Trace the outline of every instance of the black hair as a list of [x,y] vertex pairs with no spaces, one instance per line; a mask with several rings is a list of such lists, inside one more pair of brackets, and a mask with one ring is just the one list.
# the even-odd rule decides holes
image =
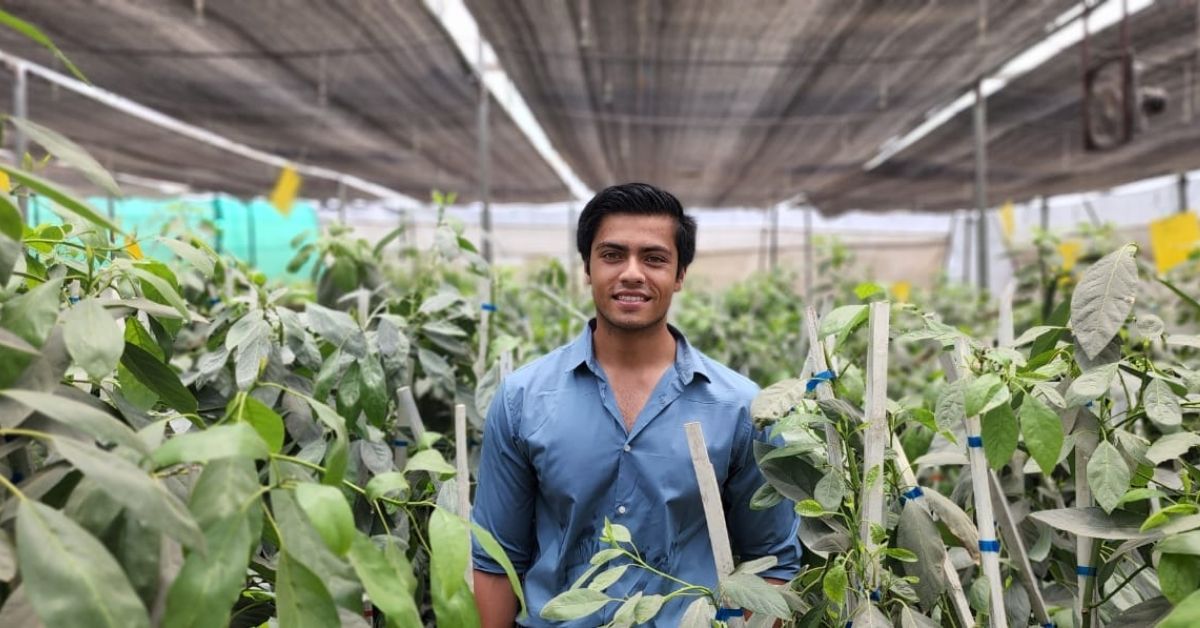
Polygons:
[[648,215],[663,215],[673,217],[676,222],[675,242],[678,255],[677,277],[681,275],[692,262],[695,254],[697,224],[693,218],[685,214],[681,204],[673,194],[649,184],[633,182],[608,187],[597,194],[586,204],[579,218],[577,229],[577,247],[583,261],[585,272],[590,273],[589,257],[594,239],[604,217],[613,214]]

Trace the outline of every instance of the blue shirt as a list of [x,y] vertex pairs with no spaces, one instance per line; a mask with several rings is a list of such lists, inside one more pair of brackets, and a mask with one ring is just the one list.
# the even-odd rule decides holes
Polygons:
[[[777,566],[759,575],[789,580],[798,570],[801,549],[797,536],[799,521],[789,500],[762,512],[749,509],[750,498],[764,482],[753,455],[751,440],[767,438],[753,427],[748,408],[758,389],[754,383],[696,351],[675,328],[676,355],[628,432],[605,374],[594,355],[591,325],[575,340],[515,372],[502,383],[488,411],[473,514],[474,521],[494,535],[521,575],[530,613],[523,626],[596,626],[610,621],[620,604],[612,602],[592,616],[565,623],[548,622],[538,615],[548,600],[566,590],[589,566],[589,560],[602,546],[600,538],[605,518],[628,527],[643,558],[655,568],[693,584],[716,587],[717,578],[702,505],[683,426],[690,421],[700,422],[721,490],[732,547],[737,563],[772,554],[778,558]],[[680,586],[644,570],[631,567],[607,592],[612,597],[626,597],[635,592],[666,594]],[[676,626],[692,597],[679,596],[665,605],[653,625]],[[472,551],[475,569],[501,574],[504,570],[475,543]]]

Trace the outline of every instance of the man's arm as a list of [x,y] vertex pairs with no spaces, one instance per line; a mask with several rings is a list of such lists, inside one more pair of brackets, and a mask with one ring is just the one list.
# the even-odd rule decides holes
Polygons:
[[[533,557],[530,549],[533,545],[534,501],[537,489],[536,474],[514,435],[514,425],[507,402],[507,389],[503,382],[495,394],[486,419],[473,513],[474,522],[492,534],[512,563],[518,574],[526,572]],[[513,625],[518,612],[517,599],[502,566],[493,560],[476,541],[473,546],[475,596],[483,627],[503,626],[507,628]]]
[[518,602],[507,576],[503,574],[494,574],[474,569],[474,594],[481,621],[481,628],[510,628],[514,625],[518,610]]

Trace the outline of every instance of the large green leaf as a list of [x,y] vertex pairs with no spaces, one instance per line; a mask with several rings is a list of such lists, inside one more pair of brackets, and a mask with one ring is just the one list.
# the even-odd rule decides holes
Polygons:
[[964,391],[964,411],[967,417],[984,414],[1003,403],[1007,402],[1009,398],[1009,391],[999,376],[992,373],[988,373],[969,381]]
[[53,394],[35,391],[10,389],[0,393],[49,418],[84,432],[104,443],[113,443],[127,447],[147,456],[151,452],[144,442],[125,424],[110,414],[86,404]]
[[335,554],[344,555],[349,549],[355,533],[354,518],[346,499],[340,490],[331,486],[305,482],[296,485],[294,491],[297,503],[306,514],[311,524],[328,546]]
[[472,522],[471,526],[475,540],[486,553],[493,560],[503,568],[509,580],[511,588],[518,599],[520,610],[519,620],[526,617],[527,610],[525,598],[521,584],[520,576],[499,543],[489,531]]
[[206,277],[211,277],[215,269],[215,265],[213,259],[207,252],[174,238],[162,237],[157,240],[182,259],[190,264]]
[[843,562],[839,561],[827,569],[822,581],[822,589],[828,599],[839,604],[845,604],[845,594],[848,588],[848,578],[846,569]]
[[745,573],[734,573],[722,580],[719,587],[718,598],[727,601],[735,606],[781,619],[786,619],[790,617],[790,611],[786,601],[779,589],[768,583],[757,575]]
[[1182,422],[1182,414],[1179,398],[1165,381],[1157,378],[1152,378],[1143,391],[1142,402],[1146,414],[1155,425],[1161,429],[1177,428]]
[[946,591],[947,583],[943,563],[946,556],[946,549],[936,525],[927,511],[913,500],[908,500],[903,508],[897,532],[897,546],[912,551],[919,559],[915,562],[903,562],[903,568],[907,576],[915,576],[919,579],[914,586],[924,609],[932,609],[941,595]]
[[999,470],[1009,463],[1018,446],[1019,434],[1019,425],[1010,405],[1006,401],[986,413],[981,420],[981,431],[986,459],[991,468]]
[[[272,453],[280,453],[285,437],[285,430],[283,420],[275,411],[254,397],[245,394],[242,402],[236,409],[235,419],[248,423],[254,429],[268,446]],[[236,403],[236,399],[231,404]]]
[[227,425],[220,425],[201,430],[194,429],[169,439],[154,451],[151,458],[157,468],[186,462],[195,463],[224,458],[266,459],[270,453],[268,447],[251,426],[245,423],[235,423]]
[[1062,448],[1064,433],[1061,419],[1051,408],[1033,395],[1028,394],[1024,397],[1019,413],[1020,427],[1027,448],[1031,456],[1046,475],[1052,474]]
[[967,377],[955,381],[943,388],[937,400],[935,407],[935,419],[938,427],[943,430],[952,430],[956,425],[960,425],[967,416],[966,410],[965,391],[971,380]]
[[1097,504],[1107,512],[1111,512],[1117,505],[1122,497],[1129,488],[1131,477],[1130,470],[1118,449],[1106,440],[1098,445],[1087,466],[1087,481]]
[[602,592],[587,588],[569,590],[562,593],[549,600],[541,609],[540,616],[544,619],[555,621],[567,621],[585,617],[596,612],[614,599]]
[[1166,461],[1179,458],[1191,448],[1200,446],[1200,436],[1194,432],[1179,432],[1162,436],[1149,447],[1145,455],[1150,462],[1156,465]]
[[100,380],[112,374],[115,370],[123,352],[124,344],[121,331],[116,322],[103,306],[96,299],[85,299],[71,307],[64,316],[64,341],[73,360],[94,380]]
[[751,415],[757,421],[777,420],[787,414],[806,396],[806,385],[804,381],[792,378],[780,381],[761,390],[755,397],[751,405]]
[[381,426],[386,422],[390,394],[383,369],[378,358],[373,355],[369,355],[358,362],[360,373],[360,394],[363,411],[372,424]]
[[420,615],[414,596],[417,584],[410,565],[403,552],[391,538],[386,538],[383,550],[362,534],[355,534],[347,557],[364,586],[374,606],[383,611],[391,626],[397,627],[421,625]]
[[144,386],[158,395],[163,402],[181,413],[194,414],[198,407],[195,397],[184,387],[176,373],[167,365],[146,350],[133,343],[126,342],[120,363]]
[[1137,268],[1134,258],[1138,247],[1134,244],[1128,244],[1102,258],[1085,271],[1072,296],[1071,303],[1071,324],[1073,333],[1088,357],[1095,358],[1117,333],[1131,312],[1135,299],[1138,279]]
[[868,305],[849,305],[838,307],[826,314],[821,320],[818,333],[823,338],[829,335],[836,335],[838,346],[844,343],[846,338],[859,326],[868,320]]
[[[194,552],[189,554],[168,593],[166,611],[162,625],[166,628],[223,628],[229,625],[230,610],[237,600],[245,581],[251,550],[255,544],[248,516],[235,516],[219,521],[205,531],[206,553]],[[260,511],[256,508],[248,512],[257,515]]]
[[1167,599],[1176,604],[1180,603],[1200,587],[1200,557],[1183,554],[1163,554],[1160,558],[1158,564],[1158,577],[1162,593]]
[[337,610],[333,599],[319,577],[294,558],[285,550],[280,552],[276,580],[276,607],[280,626],[287,626],[293,628],[323,628],[340,625]]
[[366,355],[366,346],[365,337],[360,327],[347,313],[323,307],[315,303],[307,303],[305,315],[309,326],[314,332],[333,346],[360,358]]
[[26,119],[14,116],[8,120],[31,140],[39,144],[49,153],[59,160],[78,171],[91,182],[114,197],[122,197],[123,193],[111,174],[83,148],[58,132]]
[[12,298],[5,302],[0,318],[0,325],[33,346],[40,347],[45,342],[56,322],[59,312],[60,296],[63,284],[63,279],[54,279],[37,286],[25,293]]
[[[134,266],[129,271],[144,283],[149,285],[157,295],[151,294],[149,290],[144,290],[149,298],[156,296],[179,312],[183,320],[191,320],[191,313],[186,303],[173,285],[174,281],[168,281],[151,270],[157,267],[150,263],[144,261],[141,266]],[[159,263],[154,262],[163,274],[169,274],[169,270]],[[150,300],[159,300],[154,298]]]
[[1157,624],[1157,628],[1194,628],[1200,625],[1200,589],[1191,593],[1183,599],[1178,601],[1174,609],[1161,622]]
[[333,486],[340,486],[345,474],[349,456],[348,447],[348,438],[344,419],[327,405],[311,398],[306,399],[314,413],[321,422],[333,432],[334,438],[327,450],[324,463],[326,471],[322,479],[322,483]]
[[17,548],[25,592],[42,622],[47,626],[81,626],[111,628],[149,628],[150,622],[146,609],[116,560],[101,543],[60,512],[44,504],[24,499],[17,509]]
[[456,472],[455,467],[446,462],[444,458],[440,452],[434,449],[427,449],[419,451],[415,454],[407,461],[404,472],[424,471],[441,476],[444,479],[453,476]]
[[1084,373],[1070,384],[1065,396],[1068,407],[1078,407],[1106,395],[1113,380],[1116,376],[1118,371],[1118,365],[1114,363],[1100,367]]
[[431,550],[430,566],[431,584],[430,590],[435,614],[439,625],[469,628],[478,628],[480,620],[471,591],[465,579],[465,574],[470,562],[470,543],[467,527],[460,518],[438,508],[431,514],[428,531]]
[[53,444],[60,454],[86,475],[90,477],[115,501],[121,504],[142,521],[190,548],[202,548],[204,542],[202,532],[183,504],[160,483],[140,468],[122,457],[87,444],[80,443],[67,438],[56,438]]
[[92,223],[97,226],[120,234],[124,234],[120,229],[89,204],[64,191],[53,182],[5,164],[0,164],[0,171],[6,172],[13,181],[52,201],[58,206]]
[[[58,48],[52,40],[48,37],[36,26],[17,17],[6,11],[0,10],[0,21],[6,28],[16,32],[43,47],[53,55],[57,61],[62,63],[73,75],[81,81],[88,82],[86,77],[72,61]],[[19,160],[24,156],[18,156]]]

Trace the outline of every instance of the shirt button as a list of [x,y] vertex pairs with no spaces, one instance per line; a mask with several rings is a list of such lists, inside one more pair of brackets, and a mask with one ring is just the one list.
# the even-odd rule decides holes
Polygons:
[[627,444],[623,447],[623,451],[628,452],[632,451],[631,450],[631,446]]
[[627,508],[623,505],[622,505],[617,508],[617,512],[620,514],[625,514],[627,510]]

